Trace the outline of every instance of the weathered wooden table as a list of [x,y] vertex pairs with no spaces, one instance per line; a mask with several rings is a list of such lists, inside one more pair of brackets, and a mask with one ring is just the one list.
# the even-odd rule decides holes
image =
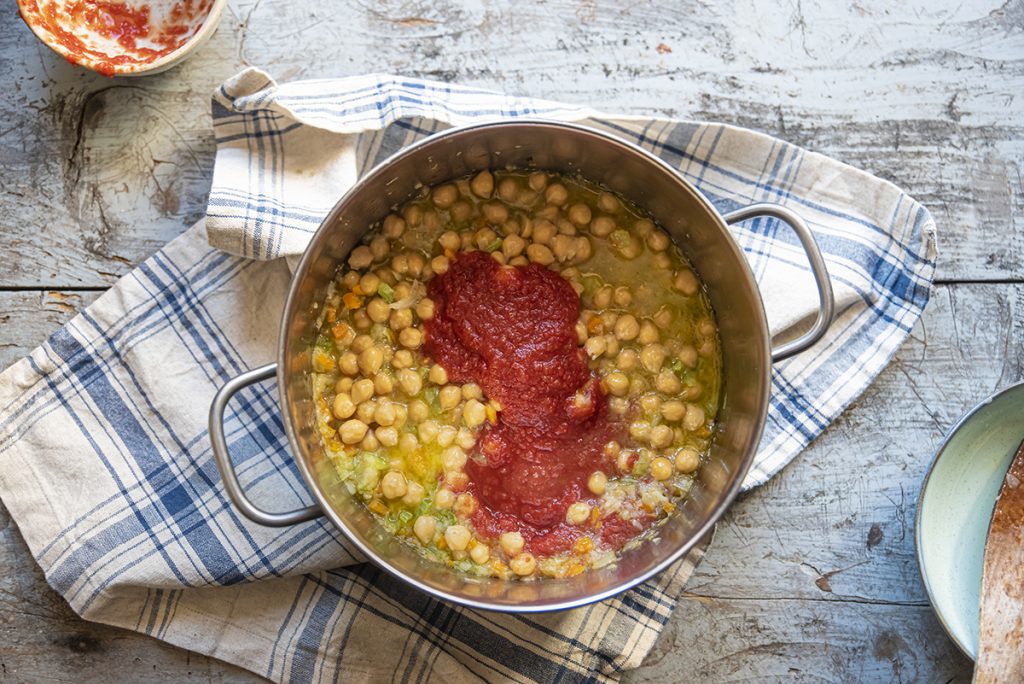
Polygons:
[[[280,80],[384,71],[457,81],[523,94],[586,103],[608,110],[724,121],[764,131],[891,179],[929,207],[939,225],[941,253],[933,299],[911,338],[871,389],[778,478],[734,504],[668,628],[634,680],[758,680],[794,674],[829,681],[949,681],[969,678],[971,665],[944,635],[927,602],[914,559],[913,518],[921,477],[942,434],[964,410],[989,393],[1024,377],[1024,4],[1019,0],[834,3],[828,0],[633,2],[569,0],[538,2],[415,0],[231,1],[215,38],[186,64],[159,77],[112,81],[72,67],[43,47],[17,18],[14,0],[0,0],[0,227],[0,366],[13,362],[145,257],[203,215],[215,151],[208,123],[209,91],[245,65],[261,65]],[[0,681],[253,681],[253,674],[142,636],[81,621],[45,582],[10,518],[0,506]]]

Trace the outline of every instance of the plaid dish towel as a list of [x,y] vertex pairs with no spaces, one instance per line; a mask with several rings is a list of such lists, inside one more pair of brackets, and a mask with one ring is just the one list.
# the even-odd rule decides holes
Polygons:
[[[699,549],[653,580],[617,598],[574,611],[537,616],[482,613],[437,602],[362,561],[323,519],[284,529],[265,529],[242,518],[227,500],[213,462],[206,427],[207,408],[215,390],[233,375],[271,360],[290,274],[283,257],[296,257],[334,201],[358,176],[401,147],[449,125],[517,115],[579,121],[637,143],[677,168],[722,211],[764,200],[789,205],[809,222],[824,252],[836,288],[839,316],[823,342],[774,368],[768,424],[746,487],[763,483],[808,444],[872,381],[908,334],[927,302],[935,258],[934,225],[926,210],[890,183],[770,137],[723,125],[607,115],[581,108],[417,80],[378,76],[279,84],[252,68],[225,83],[214,95],[213,122],[218,148],[207,219],[143,263],[22,361],[0,374],[0,493],[51,585],[85,618],[131,629],[234,663],[276,681],[415,680],[478,677],[488,680],[541,681],[611,680],[640,663],[655,641],[703,550]],[[287,450],[273,385],[243,389],[229,411],[226,431],[240,477],[252,498],[284,511],[310,501]],[[758,219],[733,228],[759,280],[774,334],[783,332],[814,314],[816,298],[804,255],[788,229],[771,219]]]

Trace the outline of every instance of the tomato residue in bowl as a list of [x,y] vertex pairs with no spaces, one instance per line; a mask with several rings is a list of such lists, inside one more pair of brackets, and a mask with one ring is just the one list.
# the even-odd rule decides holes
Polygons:
[[447,272],[431,280],[428,291],[436,306],[434,317],[427,323],[427,352],[445,368],[451,381],[477,383],[501,409],[480,434],[466,467],[471,489],[481,503],[472,520],[479,533],[492,538],[507,530],[520,530],[533,552],[547,555],[569,548],[582,531],[564,522],[567,508],[575,501],[588,498],[586,479],[595,471],[611,472],[612,465],[602,446],[617,435],[618,425],[609,419],[606,398],[596,377],[591,373],[577,341],[576,325],[580,307],[579,297],[569,283],[553,271],[536,264],[512,267],[500,265],[484,251],[458,254]]
[[107,76],[113,76],[120,66],[133,65],[144,66],[180,48],[196,33],[212,6],[212,0],[183,0],[173,3],[169,11],[158,20],[152,16],[151,6],[147,2],[129,3],[106,0],[80,0],[56,1],[23,0],[20,4],[22,17],[30,25],[37,25],[49,33],[55,43],[63,48],[69,61],[86,65]]

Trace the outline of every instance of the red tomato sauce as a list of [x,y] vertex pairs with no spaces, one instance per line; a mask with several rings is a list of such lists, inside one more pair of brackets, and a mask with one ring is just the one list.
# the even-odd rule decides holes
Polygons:
[[556,273],[536,264],[512,267],[501,265],[484,252],[468,252],[454,258],[448,271],[430,281],[429,294],[435,304],[434,317],[426,323],[426,351],[446,369],[451,382],[479,384],[489,399],[495,400],[502,406],[495,423],[483,426],[466,467],[471,490],[481,503],[472,520],[480,535],[492,538],[506,531],[520,530],[532,552],[547,555],[569,548],[583,531],[564,522],[569,504],[590,497],[585,482],[596,469],[609,473],[612,465],[602,446],[617,435],[618,426],[609,420],[606,398],[577,343],[576,325],[580,306],[579,297],[568,282]]
[[[175,4],[165,25],[154,25],[150,18],[150,6],[144,2],[129,3],[107,0],[75,0],[62,4],[58,2],[45,3],[41,8],[36,0],[26,0],[21,7],[21,14],[26,23],[39,25],[47,29],[54,38],[68,53],[68,60],[74,63],[84,61],[101,74],[113,76],[118,66],[147,64],[177,49],[191,38],[203,23],[196,20],[210,11],[212,0],[184,0]],[[120,54],[107,54],[87,45],[78,31],[84,29],[91,33],[115,42],[125,51]],[[155,47],[138,44],[142,39]]]

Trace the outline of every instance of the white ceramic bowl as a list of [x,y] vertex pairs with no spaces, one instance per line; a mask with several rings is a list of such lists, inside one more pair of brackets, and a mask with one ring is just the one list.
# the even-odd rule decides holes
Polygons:
[[998,491],[1015,452],[1024,438],[1024,383],[1019,383],[994,394],[963,416],[950,431],[936,455],[923,484],[916,513],[915,538],[919,567],[930,600],[941,623],[957,646],[972,659],[977,658],[980,594],[985,542]]
[[108,76],[139,76],[162,72],[181,62],[210,37],[216,28],[227,0],[92,0],[84,4],[78,0],[18,0],[19,11],[23,19],[42,42],[69,61]]

